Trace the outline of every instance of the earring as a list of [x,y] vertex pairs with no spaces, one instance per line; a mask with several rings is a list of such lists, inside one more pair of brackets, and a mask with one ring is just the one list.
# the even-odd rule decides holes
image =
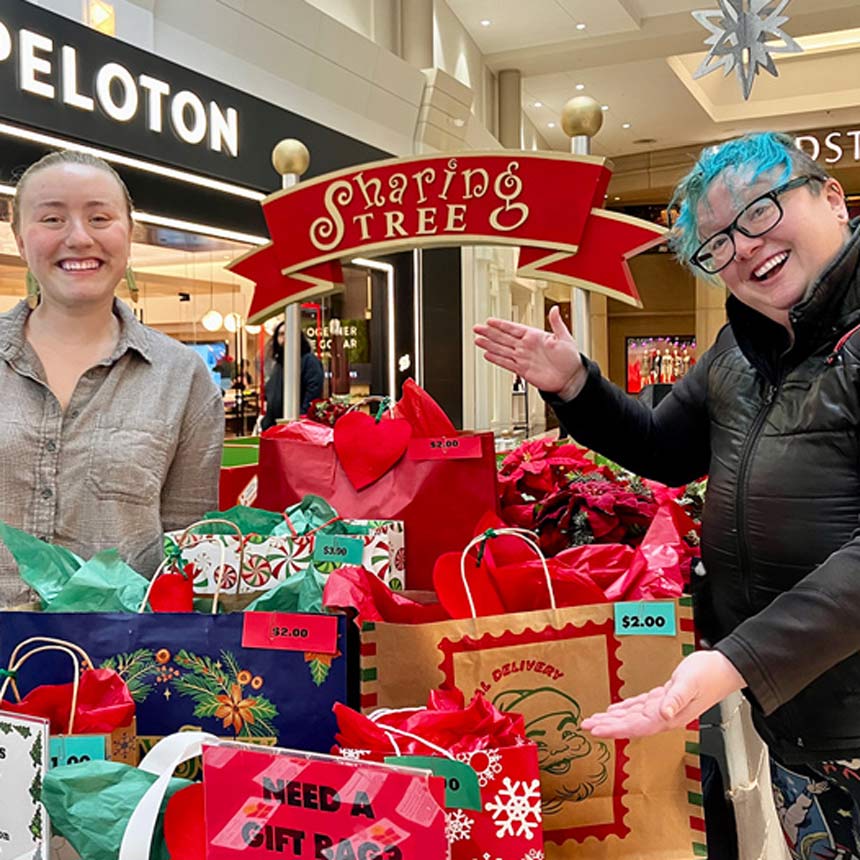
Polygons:
[[130,266],[126,268],[125,278],[127,287],[133,303],[137,304],[139,299],[139,290],[134,273]]
[[26,273],[26,281],[27,303],[31,310],[36,308],[39,304],[40,292],[40,284],[29,268]]

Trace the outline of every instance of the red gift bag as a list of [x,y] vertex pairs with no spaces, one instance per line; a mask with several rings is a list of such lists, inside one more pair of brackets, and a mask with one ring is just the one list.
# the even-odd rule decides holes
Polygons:
[[[408,422],[413,432],[402,454],[382,475],[360,489],[354,487],[335,449],[334,430],[305,420],[272,428],[261,436],[258,493],[255,506],[270,510],[282,510],[311,494],[322,496],[342,517],[361,519],[392,519],[405,521],[406,588],[424,590],[432,589],[432,570],[436,557],[445,551],[461,549],[472,536],[475,525],[487,511],[498,508],[494,440],[493,433],[462,433],[451,435],[429,435],[442,426],[429,408],[415,408],[416,401],[434,401],[414,386],[404,398],[410,407],[397,409],[402,418],[382,420]],[[358,441],[376,456],[379,450],[371,419],[364,431],[368,438]]]
[[[106,734],[131,725],[135,715],[135,704],[124,680],[113,669],[96,669],[84,651],[74,644],[61,640],[46,638],[33,638],[22,641],[13,652],[8,670],[4,670],[4,680],[0,688],[0,709],[8,712],[41,717],[50,721],[50,733]],[[29,657],[43,651],[57,651],[65,653],[71,658],[74,668],[73,680],[65,684],[45,684],[35,687],[22,699],[18,693],[16,676]],[[10,685],[17,701],[4,701],[3,697]]]
[[526,740],[522,716],[499,711],[481,696],[476,696],[466,708],[458,690],[431,692],[427,709],[419,708],[388,712],[382,711],[367,717],[340,705],[334,706],[340,728],[337,752],[348,757],[381,762],[391,755],[447,757],[469,765],[475,772],[480,792],[480,810],[469,808],[448,808],[446,812],[446,834],[451,852],[451,860],[471,860],[482,857],[497,860],[530,860],[543,857],[542,818],[537,746]]

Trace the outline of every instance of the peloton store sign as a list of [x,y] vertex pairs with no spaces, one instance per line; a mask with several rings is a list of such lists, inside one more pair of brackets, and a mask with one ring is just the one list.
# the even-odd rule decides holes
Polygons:
[[386,156],[384,152],[252,95],[48,11],[23,0],[0,0],[0,182],[10,180],[12,168],[20,165],[24,156],[3,146],[14,134],[4,125],[58,137],[268,193],[282,184],[271,163],[271,149],[283,137],[301,138],[314,155],[311,176]]
[[23,28],[14,33],[0,19],[0,62],[16,62],[19,89],[38,98],[60,101],[69,107],[88,112],[100,109],[104,115],[118,123],[130,123],[142,115],[149,132],[163,134],[167,121],[175,135],[187,144],[196,145],[205,142],[211,150],[237,158],[239,149],[238,112],[234,107],[224,108],[211,99],[207,104],[193,91],[186,89],[174,93],[168,82],[144,73],[135,75],[120,62],[108,62],[98,67],[93,78],[93,95],[81,90],[78,49],[71,45],[58,45],[48,36]]

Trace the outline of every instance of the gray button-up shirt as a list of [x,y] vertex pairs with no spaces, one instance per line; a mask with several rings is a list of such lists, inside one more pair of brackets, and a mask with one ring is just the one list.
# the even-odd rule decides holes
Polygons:
[[[25,337],[24,326],[30,310],[23,301],[0,318],[0,518],[12,526],[68,548],[86,560],[102,549],[117,547],[125,561],[142,574],[150,577],[161,560],[163,531],[181,528],[217,507],[224,418],[221,392],[212,380],[203,361],[191,349],[139,323],[124,303],[116,301],[113,309],[120,322],[120,338],[113,354],[86,372],[78,382],[65,414],[47,384],[42,364]],[[0,609],[33,599],[7,549],[0,544]]]

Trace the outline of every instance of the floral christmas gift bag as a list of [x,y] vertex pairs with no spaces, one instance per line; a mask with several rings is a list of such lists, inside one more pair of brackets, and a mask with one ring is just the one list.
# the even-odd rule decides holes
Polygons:
[[[14,646],[33,636],[67,640],[85,648],[97,669],[113,669],[125,682],[135,704],[140,745],[143,752],[158,738],[192,726],[224,737],[322,752],[330,750],[336,728],[331,709],[334,702],[354,702],[358,672],[347,667],[357,653],[357,633],[349,629],[344,615],[317,615],[302,613],[232,613],[218,616],[198,613],[50,613],[0,612],[0,665],[5,665]],[[31,659],[33,675],[44,683],[65,681],[61,662],[42,652]],[[29,691],[22,678],[19,682],[22,694]]]

